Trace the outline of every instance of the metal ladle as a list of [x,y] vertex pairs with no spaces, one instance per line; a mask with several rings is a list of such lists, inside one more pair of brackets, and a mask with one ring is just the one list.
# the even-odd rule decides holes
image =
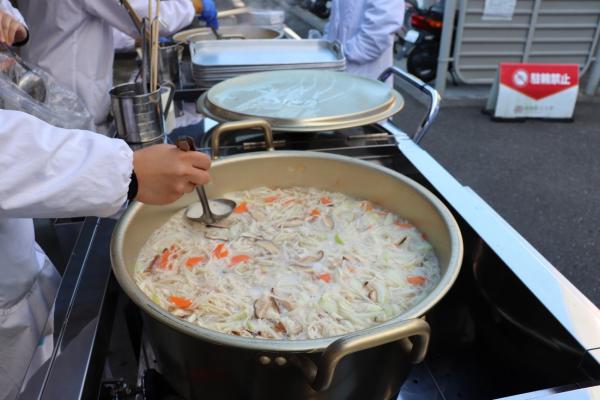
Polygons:
[[[211,210],[208,199],[203,186],[196,186],[196,191],[201,203],[195,203],[189,206],[185,212],[185,216],[189,219],[197,222],[201,222],[210,225],[226,218],[233,212],[237,205],[234,201],[227,199],[216,199],[209,201],[213,203],[213,207],[216,206],[223,210],[216,213]],[[177,139],[176,144],[179,149],[183,151],[195,151],[195,144],[193,138],[189,136],[184,136]],[[197,205],[201,204],[201,208]]]

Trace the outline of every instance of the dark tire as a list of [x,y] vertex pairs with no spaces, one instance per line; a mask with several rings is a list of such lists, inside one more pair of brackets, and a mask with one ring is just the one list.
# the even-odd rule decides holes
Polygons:
[[408,72],[425,82],[430,82],[435,79],[437,71],[438,51],[433,51],[434,49],[416,46],[410,53],[407,58],[407,68]]

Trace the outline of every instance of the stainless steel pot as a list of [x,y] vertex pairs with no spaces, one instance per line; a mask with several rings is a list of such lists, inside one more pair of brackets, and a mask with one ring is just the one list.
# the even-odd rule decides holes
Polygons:
[[[219,34],[225,39],[280,39],[283,37],[283,33],[276,30],[264,27],[248,26],[238,25],[240,26],[221,26],[219,29]],[[174,41],[190,43],[195,41],[214,40],[218,40],[209,28],[196,28],[182,31],[175,34],[172,37]]]
[[[125,292],[144,312],[146,328],[162,370],[171,384],[186,398],[235,399],[386,399],[396,394],[409,371],[411,363],[420,362],[425,356],[429,338],[429,326],[421,317],[445,295],[457,277],[462,259],[463,246],[459,228],[450,211],[430,192],[412,180],[389,169],[344,156],[304,151],[267,151],[230,157],[214,162],[211,171],[212,182],[205,186],[209,197],[216,197],[228,192],[262,186],[278,187],[295,186],[308,186],[336,191],[375,202],[410,220],[427,236],[439,259],[441,268],[441,281],[429,295],[406,312],[381,325],[342,336],[310,340],[269,340],[244,338],[212,331],[179,319],[156,305],[138,288],[133,279],[135,262],[141,248],[152,232],[166,222],[173,214],[198,199],[191,194],[168,206],[150,206],[134,203],[119,221],[112,238],[111,255],[114,273]],[[258,127],[265,129],[266,141],[272,150],[272,135],[268,122],[257,120],[222,124],[213,131],[213,157],[218,160],[220,137],[227,132]]]

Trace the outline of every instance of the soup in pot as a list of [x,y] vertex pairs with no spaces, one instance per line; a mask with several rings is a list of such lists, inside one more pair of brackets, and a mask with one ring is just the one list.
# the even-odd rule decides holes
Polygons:
[[341,335],[382,323],[404,312],[431,292],[440,280],[440,268],[432,247],[421,233],[410,222],[371,202],[354,198],[344,194],[303,187],[279,188],[260,188],[230,193],[223,196],[238,202],[232,216],[211,226],[188,220],[183,209],[152,234],[143,247],[137,260],[135,278],[137,284],[156,304],[182,319],[206,328],[234,335],[270,339],[312,339]]

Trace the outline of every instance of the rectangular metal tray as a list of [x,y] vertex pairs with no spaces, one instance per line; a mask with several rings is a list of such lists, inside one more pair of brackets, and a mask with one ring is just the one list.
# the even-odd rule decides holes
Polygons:
[[330,64],[340,62],[345,62],[341,43],[337,41],[317,40],[258,40],[251,40],[203,41],[190,44],[190,49],[192,64],[200,68],[221,67],[265,66],[274,65]]

